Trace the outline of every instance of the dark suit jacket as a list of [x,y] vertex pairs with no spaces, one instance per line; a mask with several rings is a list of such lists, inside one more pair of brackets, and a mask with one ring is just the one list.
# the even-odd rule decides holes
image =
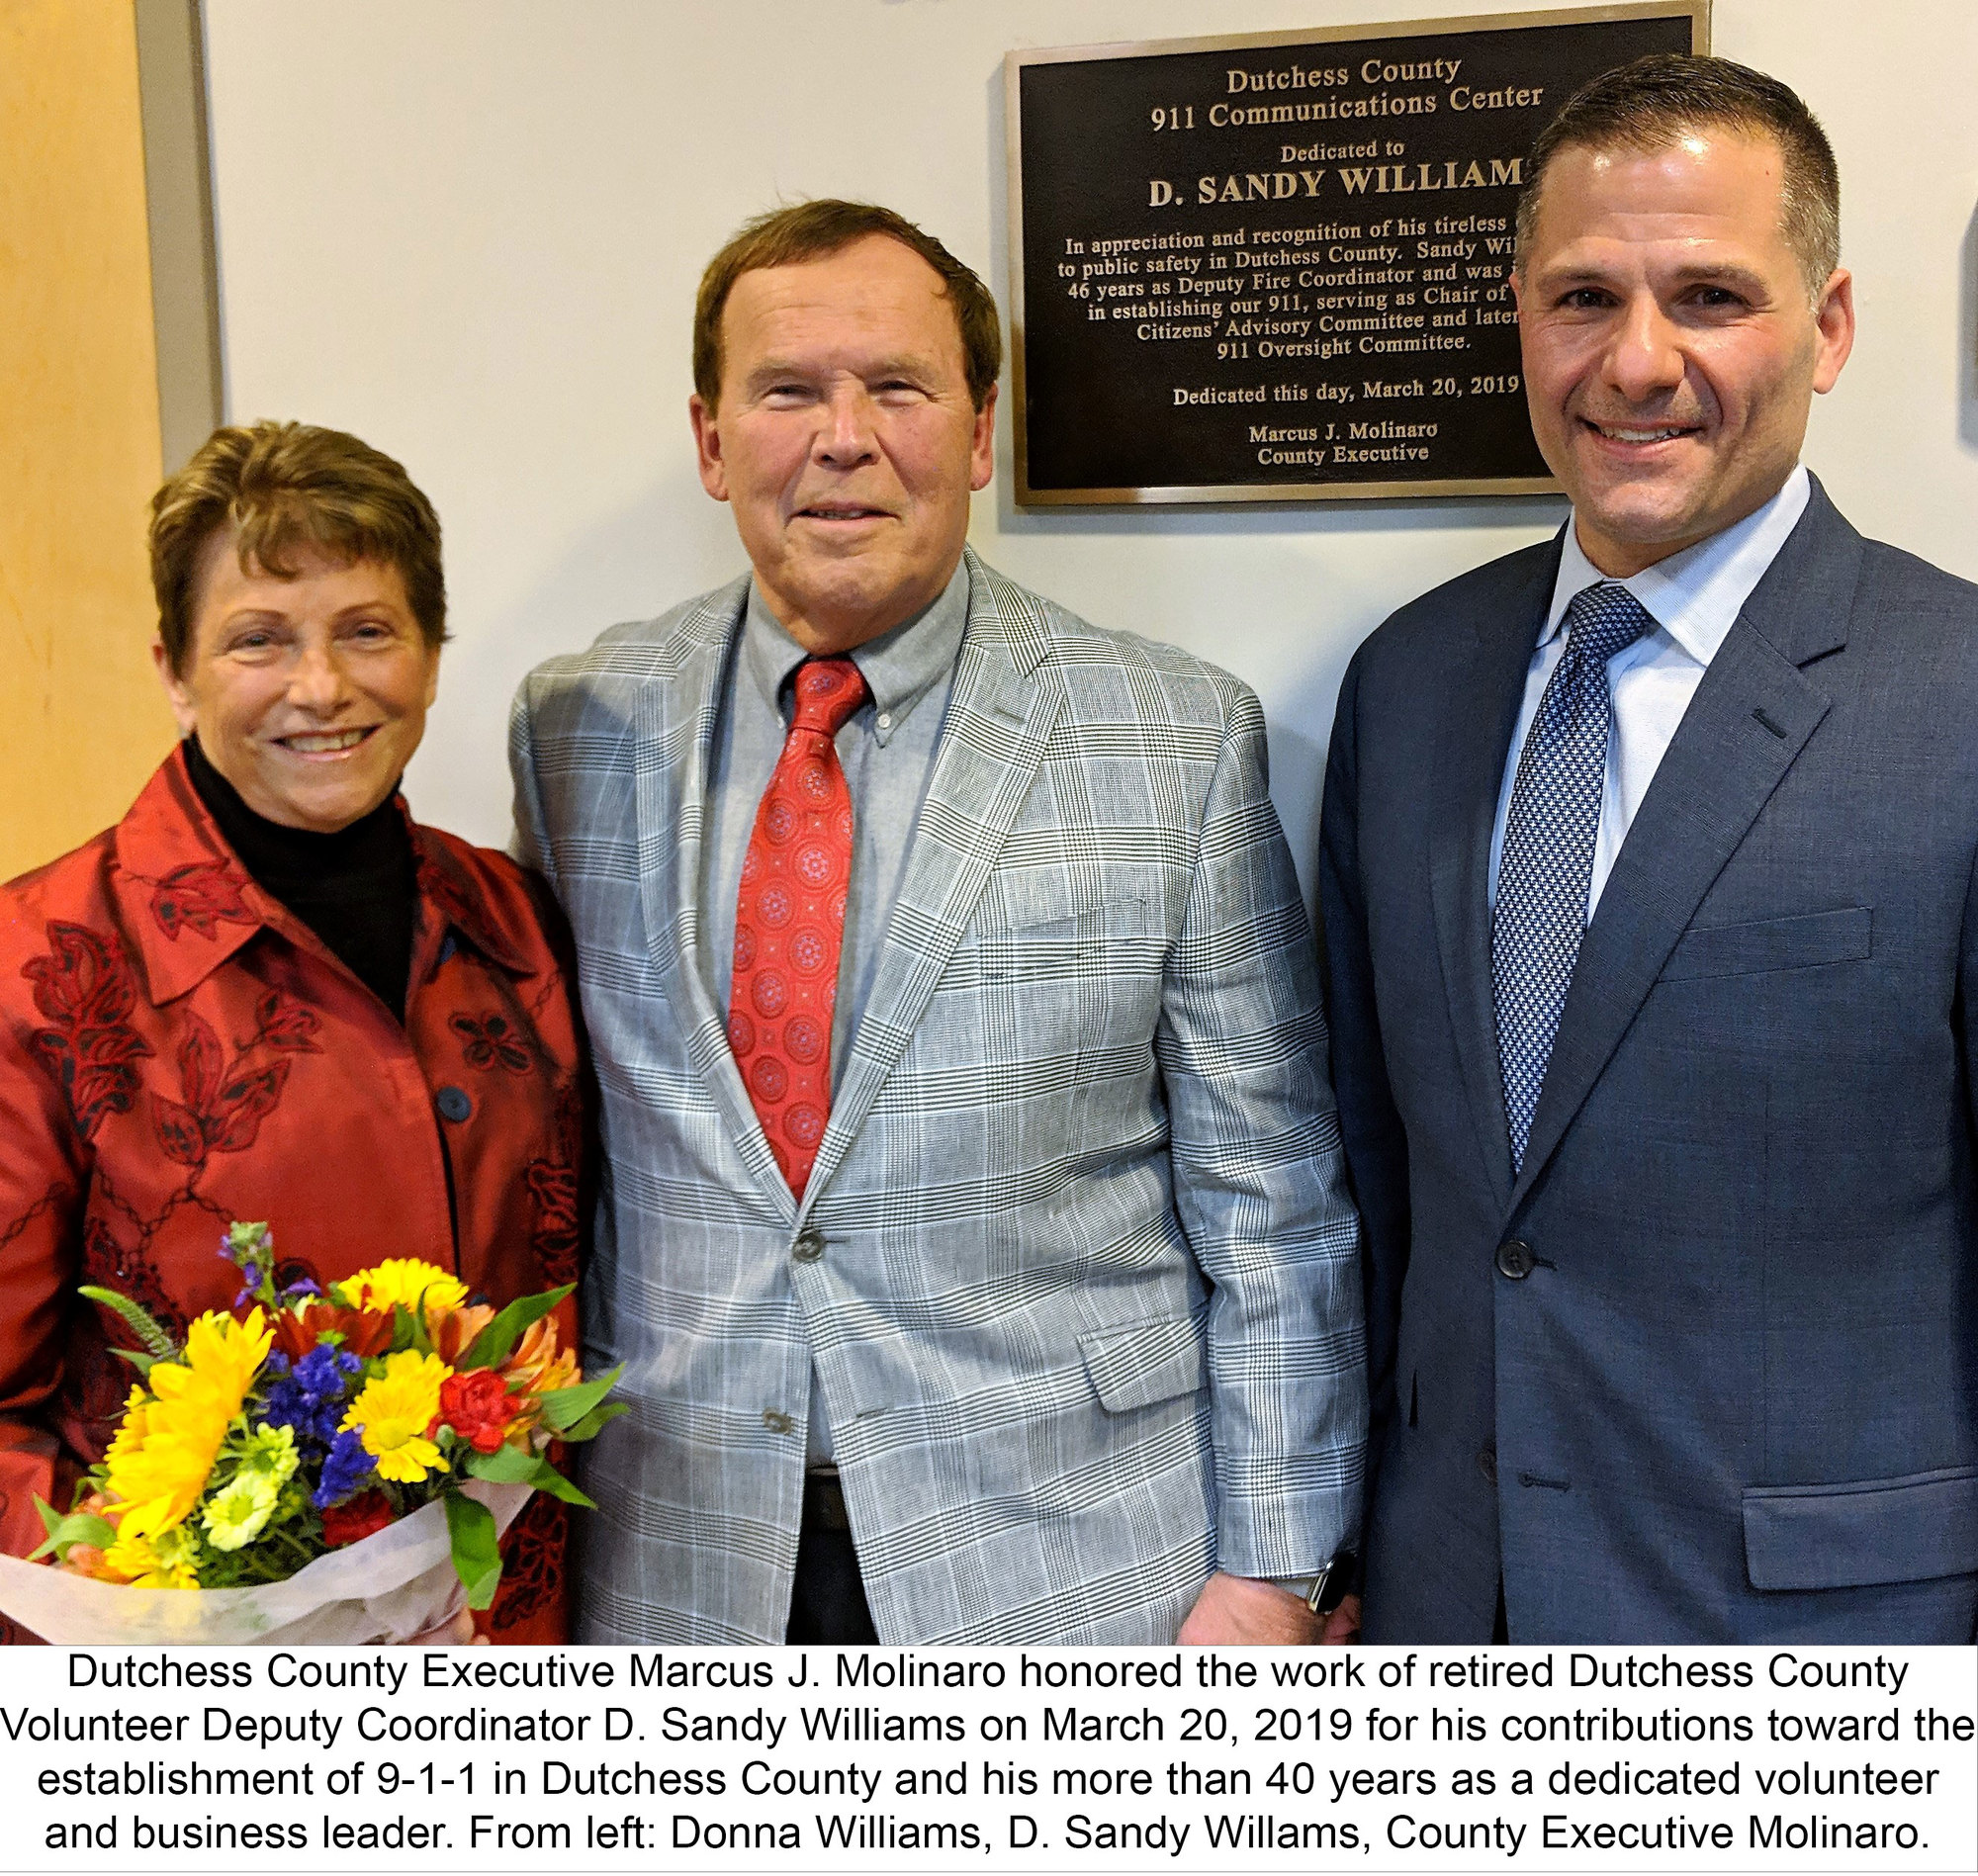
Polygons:
[[1365,1228],[1377,1459],[1367,1536],[1369,1640],[1470,1643],[1489,1638],[1501,1569],[1511,1639],[1540,1642],[1970,1642],[1978,1609],[1978,1313],[1972,1090],[1978,958],[1978,588],[1854,532],[1815,484],[1810,506],[1714,660],[1639,811],[1583,940],[1520,1178],[1512,1177],[1492,1013],[1485,874],[1494,810],[1529,659],[1556,578],[1559,542],[1494,561],[1402,608],[1365,643],[1343,681],[1325,786],[1321,884],[1337,1094]]

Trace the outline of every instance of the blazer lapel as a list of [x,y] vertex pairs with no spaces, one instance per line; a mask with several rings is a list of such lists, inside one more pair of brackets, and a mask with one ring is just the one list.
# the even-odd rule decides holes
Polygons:
[[917,824],[902,885],[886,930],[878,971],[855,1032],[801,1208],[806,1214],[847,1153],[885,1079],[902,1055],[971,919],[1008,834],[1031,788],[1064,700],[1063,683],[1048,661],[1049,633],[1034,600],[969,554],[969,619],[956,667],[933,776]]
[[1510,1208],[1522,1202],[1576,1115],[1713,883],[1831,707],[1831,696],[1798,668],[1844,646],[1860,559],[1860,538],[1835,511],[1816,481],[1808,510],[1753,594],[1705,674],[1631,826],[1581,944]]
[[1495,1031],[1489,940],[1488,861],[1503,769],[1537,635],[1557,580],[1560,546],[1557,539],[1549,552],[1535,555],[1516,586],[1493,597],[1464,625],[1468,655],[1456,676],[1457,707],[1446,713],[1453,729],[1442,744],[1431,784],[1434,794],[1429,863],[1440,960],[1462,1076],[1487,1178],[1498,1204],[1506,1202],[1512,1186],[1508,1132]]
[[681,1027],[689,1060],[727,1124],[738,1151],[780,1219],[794,1221],[796,1203],[771,1153],[733,1058],[723,1018],[701,973],[698,948],[701,865],[709,767],[729,658],[749,590],[746,579],[718,591],[679,628],[677,660],[655,671],[641,691],[637,777],[638,858],[650,955],[674,1018]]

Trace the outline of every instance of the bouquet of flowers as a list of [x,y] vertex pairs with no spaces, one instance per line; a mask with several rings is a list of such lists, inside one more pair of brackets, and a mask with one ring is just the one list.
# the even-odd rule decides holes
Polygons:
[[232,1225],[221,1248],[243,1275],[231,1313],[211,1311],[190,1324],[183,1347],[134,1300],[90,1286],[80,1294],[118,1313],[142,1345],[120,1353],[138,1372],[116,1436],[64,1514],[40,1504],[48,1537],[41,1549],[70,1580],[0,1559],[0,1606],[50,1641],[403,1640],[444,1621],[457,1607],[488,1608],[500,1579],[499,1531],[533,1489],[587,1507],[591,1502],[550,1464],[549,1445],[585,1441],[626,1407],[605,1400],[618,1372],[584,1383],[551,1316],[571,1287],[523,1297],[498,1310],[471,1302],[460,1280],[416,1259],[390,1259],[320,1291],[310,1282],[276,1293],[271,1232],[260,1223]]

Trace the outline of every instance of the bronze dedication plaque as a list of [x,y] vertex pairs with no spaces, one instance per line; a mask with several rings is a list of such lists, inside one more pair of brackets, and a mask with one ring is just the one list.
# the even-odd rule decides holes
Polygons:
[[1599,73],[1652,51],[1707,51],[1709,0],[1645,0],[1592,9],[1008,54],[1005,66],[1010,154],[1013,349],[1019,504],[1033,506],[1526,493],[1553,490],[1527,420],[1510,276],[1514,212],[1533,138],[1574,89]]

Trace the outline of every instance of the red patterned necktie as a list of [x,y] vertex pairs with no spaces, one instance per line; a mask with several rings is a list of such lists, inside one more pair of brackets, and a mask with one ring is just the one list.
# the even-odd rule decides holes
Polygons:
[[728,1036],[767,1141],[794,1194],[801,1199],[826,1126],[831,1103],[830,1042],[853,849],[853,809],[833,738],[869,695],[862,676],[850,658],[806,659],[794,679],[794,716],[781,754],[760,805],[742,870],[736,920]]

